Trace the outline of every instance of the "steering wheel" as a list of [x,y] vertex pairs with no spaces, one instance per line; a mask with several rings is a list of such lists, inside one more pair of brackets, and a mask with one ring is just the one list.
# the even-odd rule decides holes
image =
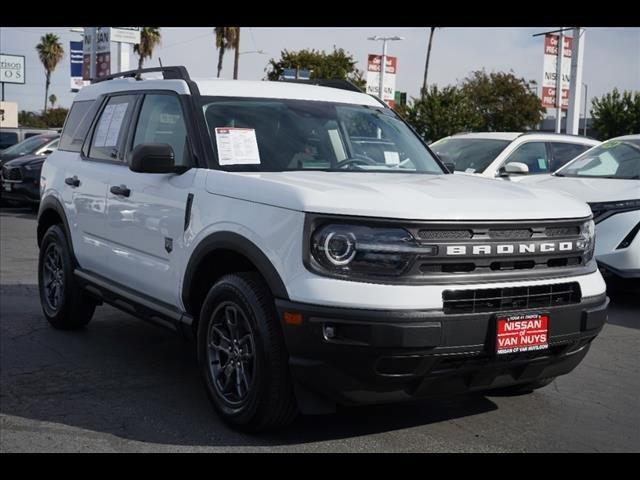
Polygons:
[[348,158],[344,160],[338,162],[336,165],[337,168],[341,168],[346,167],[350,165],[376,165],[378,162],[364,155],[360,154],[355,154],[353,158]]

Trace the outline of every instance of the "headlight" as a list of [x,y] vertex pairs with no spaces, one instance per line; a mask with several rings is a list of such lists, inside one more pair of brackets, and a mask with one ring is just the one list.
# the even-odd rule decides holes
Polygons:
[[44,161],[41,162],[33,163],[25,165],[24,168],[31,171],[38,170],[42,168]]
[[310,241],[310,251],[312,259],[312,266],[327,273],[355,276],[399,276],[408,269],[418,254],[427,255],[434,255],[437,247],[431,246],[420,246],[406,229],[398,228],[393,228],[331,223],[319,227],[312,233]]
[[640,199],[633,200],[629,200],[605,202],[589,203],[589,205],[593,213],[594,221],[598,223],[607,218],[615,214],[640,209]]
[[590,262],[593,257],[595,244],[595,223],[592,219],[582,224],[580,233],[580,237],[576,243],[578,249],[584,250],[584,263]]

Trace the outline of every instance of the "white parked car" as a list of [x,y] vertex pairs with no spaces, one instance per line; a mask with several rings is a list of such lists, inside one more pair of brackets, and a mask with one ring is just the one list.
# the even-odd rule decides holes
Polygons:
[[451,174],[395,112],[377,99],[346,83],[341,88],[262,81],[191,80],[184,66],[143,70],[163,73],[163,79],[135,80],[136,71],[109,76],[82,89],[75,97],[57,150],[45,161],[40,182],[42,194],[38,220],[39,288],[44,317],[57,329],[83,328],[103,301],[194,340],[206,389],[216,410],[227,422],[241,429],[260,430],[287,424],[296,414],[332,412],[337,405],[405,401],[439,395],[499,389],[526,394],[573,370],[584,358],[606,320],[606,286],[593,258],[594,227],[589,206],[573,197],[475,177]]
[[568,135],[533,131],[524,133],[516,132],[485,132],[456,134],[436,141],[429,146],[441,159],[444,163],[455,165],[455,172],[513,181],[518,181],[528,175],[547,174],[555,171],[586,150],[600,143],[596,140],[576,135]]
[[596,257],[603,273],[625,279],[640,278],[640,135],[629,135],[609,140],[587,151],[553,174],[527,178],[522,182],[540,187],[566,192],[588,203],[592,209],[596,226]]

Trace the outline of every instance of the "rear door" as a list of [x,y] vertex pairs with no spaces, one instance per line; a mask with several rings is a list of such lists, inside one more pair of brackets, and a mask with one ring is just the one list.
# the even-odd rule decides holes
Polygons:
[[[113,170],[107,195],[105,233],[111,249],[106,269],[111,279],[140,292],[174,305],[180,305],[178,287],[184,264],[183,254],[185,219],[188,198],[191,193],[197,169],[193,168],[182,174],[156,174],[132,172],[124,161]],[[163,143],[172,147],[177,165],[192,165],[192,156],[185,112],[186,104],[177,94],[166,92],[141,94],[124,156],[128,160],[133,149],[140,144]]]

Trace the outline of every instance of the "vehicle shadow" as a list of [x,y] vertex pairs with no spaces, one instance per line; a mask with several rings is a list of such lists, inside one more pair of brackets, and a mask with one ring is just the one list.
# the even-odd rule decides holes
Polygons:
[[[12,417],[6,427],[12,422],[29,425],[29,429],[50,428],[52,423],[77,430],[73,435],[90,439],[103,434],[112,435],[124,440],[192,448],[205,447],[277,447],[338,440],[427,425],[479,414],[497,409],[496,403],[480,395],[431,400],[417,404],[402,404],[341,408],[335,414],[319,416],[300,416],[293,424],[282,430],[255,435],[239,433],[222,422],[211,407],[198,374],[193,346],[170,332],[155,327],[110,307],[100,307],[87,328],[72,333],[51,329],[41,314],[36,285],[0,285],[0,324],[0,413]],[[34,425],[32,421],[47,422],[47,428]]]
[[34,220],[37,216],[37,209],[29,207],[18,207],[6,206],[2,205],[4,206],[0,206],[0,217],[10,217],[17,218],[30,219]]

